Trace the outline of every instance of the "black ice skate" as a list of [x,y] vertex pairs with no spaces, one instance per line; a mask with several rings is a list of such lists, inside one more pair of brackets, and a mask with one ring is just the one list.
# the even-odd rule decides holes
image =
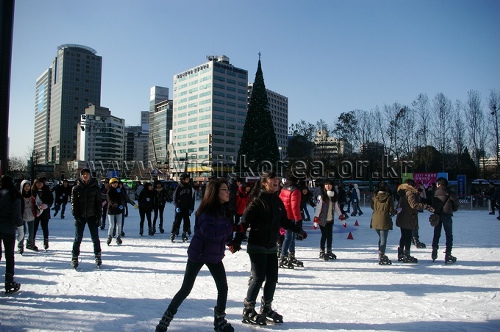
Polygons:
[[414,258],[416,257],[411,256],[409,251],[405,251],[403,260],[401,261],[404,263],[418,263],[418,259]]
[[174,316],[171,312],[167,310],[164,314],[156,327],[155,332],[166,332]]
[[255,302],[248,302],[245,299],[244,304],[244,308],[242,316],[242,322],[246,324],[257,325],[267,325],[267,320],[265,316],[266,315],[259,315],[255,310]]
[[412,243],[418,248],[426,248],[426,245],[424,243],[420,242],[418,238],[414,237],[413,239],[412,237]]
[[121,237],[119,235],[116,239],[116,241],[117,245],[121,245],[122,243]]
[[293,266],[300,267],[304,267],[304,266],[303,262],[296,259],[294,254],[292,254],[290,253],[288,258],[289,264],[290,262]]
[[325,256],[327,259],[328,260],[336,260],[337,258],[337,256],[330,251],[328,251]]
[[279,268],[283,268],[294,269],[294,264],[289,261],[288,257],[286,257],[282,255],[280,258],[279,263]]
[[392,265],[392,261],[390,260],[389,260],[388,256],[384,255],[380,255],[379,258],[379,265]]
[[228,323],[225,317],[226,317],[226,313],[224,312],[219,312],[215,306],[214,311],[214,331],[219,332],[234,332],[234,328],[232,327],[230,323]]
[[101,254],[99,253],[95,255],[95,263],[98,268],[100,268],[100,267],[102,264]]
[[182,234],[182,240],[183,242],[187,242],[188,241],[188,237],[186,233],[184,231]]
[[437,252],[438,248],[433,248],[432,251],[431,256],[433,263],[437,258]]
[[452,264],[456,262],[457,258],[451,255],[452,254],[447,254],[445,257],[445,264]]
[[274,311],[271,306],[272,301],[265,301],[262,297],[261,302],[261,304],[260,313],[271,320],[272,320],[273,323],[278,324],[282,324],[283,322],[283,316]]
[[78,256],[72,256],[71,264],[74,269],[76,269],[77,268],[79,264],[78,260]]
[[108,236],[107,241],[106,242],[108,246],[111,244],[112,240],[112,236]]
[[5,283],[5,293],[8,294],[13,293],[19,291],[21,284],[14,281],[10,281]]
[[173,233],[171,233],[170,238],[171,242],[174,243],[175,241],[175,236],[177,236]]

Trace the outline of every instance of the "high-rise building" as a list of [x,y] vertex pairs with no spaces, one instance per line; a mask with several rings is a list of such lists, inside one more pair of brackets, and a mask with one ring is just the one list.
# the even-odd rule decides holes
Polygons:
[[228,170],[235,164],[237,156],[247,112],[247,99],[248,71],[231,65],[228,56],[206,56],[209,61],[173,76],[173,104],[172,151],[170,151],[170,171],[174,173],[182,172],[186,169],[196,176],[206,176],[210,174],[212,165]]
[[168,100],[169,92],[169,88],[165,87],[158,86],[154,86],[150,88],[150,107],[149,112],[154,113],[156,109],[156,105],[163,101]]
[[[269,106],[269,110],[271,113],[275,135],[280,152],[280,159],[284,159],[287,155],[288,137],[288,97],[282,95],[278,93],[268,89],[266,89]],[[248,100],[249,102],[252,93],[253,87],[253,83],[248,83]]]
[[[77,150],[77,127],[80,121],[80,116],[90,104],[99,106],[101,99],[102,58],[96,54],[97,52],[91,48],[86,46],[70,44],[65,44],[58,47],[57,54],[48,70],[43,73],[37,81],[35,120],[35,133],[34,144],[36,148],[35,155],[41,155],[48,163],[63,164],[67,161],[76,160]],[[47,101],[47,112],[38,113],[43,99],[44,106]],[[46,145],[47,136],[42,134],[44,130],[48,131],[48,142]],[[49,94],[51,99],[46,99]],[[43,126],[46,121],[46,129]]]
[[51,90],[51,75],[52,71],[49,67],[36,81],[35,104],[34,142],[34,162],[37,164],[44,164],[48,163],[49,129]]
[[172,124],[173,100],[163,100],[157,104],[154,112],[150,113],[149,148],[149,160],[153,162],[153,167],[160,169],[164,173],[168,172],[166,167],[168,164],[168,145],[170,142],[170,133],[172,129]]

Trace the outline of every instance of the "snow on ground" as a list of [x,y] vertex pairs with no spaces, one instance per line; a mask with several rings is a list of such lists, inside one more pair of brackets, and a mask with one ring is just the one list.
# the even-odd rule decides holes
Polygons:
[[[443,261],[444,231],[441,240],[438,260],[434,264],[430,258],[433,227],[428,224],[428,212],[420,213],[421,241],[428,245],[425,249],[412,248],[412,255],[419,259],[419,264],[405,264],[397,261],[397,250],[400,233],[397,227],[390,232],[387,254],[393,261],[392,266],[379,266],[377,259],[377,234],[369,228],[371,209],[363,206],[364,215],[347,219],[348,228],[343,228],[340,223],[334,227],[334,252],[339,258],[335,261],[322,261],[318,259],[320,231],[312,229],[312,223],[304,222],[309,238],[297,243],[296,257],[304,261],[305,268],[281,269],[273,307],[284,316],[285,323],[279,326],[253,327],[241,323],[242,303],[246,294],[250,263],[245,250],[232,254],[228,252],[224,261],[228,276],[229,290],[227,318],[237,331],[279,330],[308,331],[500,331],[500,326],[500,242],[499,221],[485,211],[458,210],[454,218],[454,255],[459,259],[455,265],[445,265]],[[50,220],[50,249],[36,253],[29,250],[22,256],[16,254],[16,280],[22,284],[21,292],[0,296],[0,331],[152,331],[181,284],[185,267],[187,243],[171,243],[168,237],[173,217],[173,206],[168,203],[165,213],[165,234],[139,236],[139,219],[137,210],[130,208],[130,215],[125,222],[126,235],[121,246],[104,244],[107,231],[100,230],[103,253],[103,267],[95,268],[89,232],[85,231],[79,271],[72,270],[70,260],[74,228],[72,218]],[[215,305],[216,289],[208,270],[203,267],[190,296],[184,301],[168,331],[213,331],[213,309]],[[42,247],[40,228],[37,243]],[[1,262],[0,273],[4,274],[5,264]],[[347,239],[350,231],[354,240]],[[353,226],[357,219],[359,226]]]

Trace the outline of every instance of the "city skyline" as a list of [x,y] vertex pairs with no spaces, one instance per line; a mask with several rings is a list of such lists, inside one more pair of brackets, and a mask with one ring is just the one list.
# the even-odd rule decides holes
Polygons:
[[[236,67],[248,70],[248,82],[253,82],[260,51],[266,86],[289,98],[289,125],[303,120],[314,123],[322,119],[331,125],[341,113],[356,109],[369,110],[396,102],[407,106],[421,93],[426,93],[431,100],[438,92],[453,100],[466,101],[468,90],[477,90],[482,95],[484,111],[490,90],[499,90],[499,1],[376,1],[343,1],[321,2],[289,1],[238,3],[223,0],[218,7],[208,6],[202,1],[153,1],[149,2],[129,1],[90,1],[82,8],[75,3],[57,0],[44,2],[28,0],[17,0],[15,8],[10,100],[9,157],[25,157],[33,145],[33,128],[35,108],[35,81],[49,67],[58,46],[67,43],[92,47],[103,60],[102,73],[101,105],[109,108],[114,115],[125,119],[127,126],[139,125],[141,112],[149,109],[149,89],[155,85],[169,87],[171,100],[174,74],[203,62],[206,55],[227,55]],[[38,14],[47,10],[58,20],[49,20]]]

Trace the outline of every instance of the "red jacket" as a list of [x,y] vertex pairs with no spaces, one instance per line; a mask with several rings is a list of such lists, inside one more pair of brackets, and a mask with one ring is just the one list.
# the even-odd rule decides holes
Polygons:
[[294,183],[290,184],[287,182],[282,189],[279,196],[283,203],[285,207],[287,214],[287,219],[297,221],[302,219],[301,211],[300,207],[301,203],[301,198],[302,194],[300,189]]
[[241,215],[243,215],[246,206],[249,198],[249,193],[244,190],[242,186],[240,186],[237,191],[236,194],[236,214]]

